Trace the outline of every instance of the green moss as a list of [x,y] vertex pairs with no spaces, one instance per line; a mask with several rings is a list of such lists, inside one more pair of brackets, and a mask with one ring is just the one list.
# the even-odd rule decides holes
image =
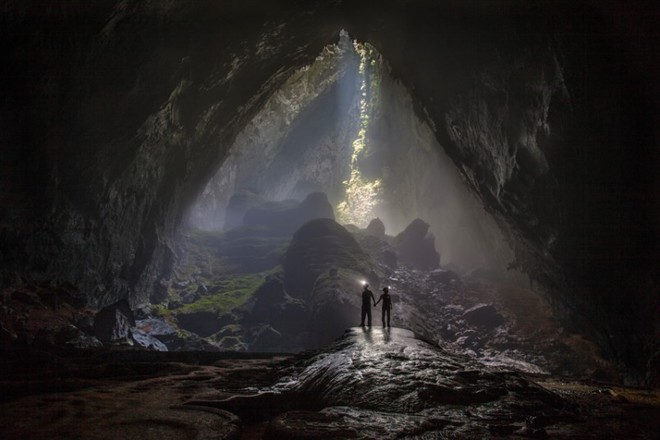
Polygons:
[[183,314],[202,311],[209,311],[221,314],[229,311],[245,303],[252,295],[262,283],[265,277],[270,272],[255,274],[239,275],[225,278],[216,282],[215,286],[219,288],[219,291],[202,297],[193,303],[182,306],[177,312]]

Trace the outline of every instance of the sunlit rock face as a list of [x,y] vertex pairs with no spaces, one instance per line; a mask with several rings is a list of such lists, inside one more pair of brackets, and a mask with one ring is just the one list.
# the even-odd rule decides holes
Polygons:
[[109,1],[46,9],[10,2],[1,17],[2,47],[10,54],[2,73],[1,135],[6,159],[2,164],[2,278],[5,285],[20,279],[73,284],[85,294],[92,305],[107,305],[122,297],[136,303],[147,301],[159,284],[170,276],[176,229],[189,206],[223,162],[239,134],[294,72],[311,64],[327,45],[336,43],[342,26],[355,38],[371,43],[391,65],[392,73],[410,93],[414,107],[503,232],[515,253],[513,264],[549,290],[556,303],[575,323],[598,337],[602,346],[638,379],[643,376],[657,344],[656,294],[657,284],[657,155],[654,143],[653,99],[648,56],[654,43],[629,22],[622,23],[577,2],[577,7],[513,3],[411,2],[382,1],[377,8],[368,2],[284,2],[247,9],[236,3],[170,1],[129,3]]

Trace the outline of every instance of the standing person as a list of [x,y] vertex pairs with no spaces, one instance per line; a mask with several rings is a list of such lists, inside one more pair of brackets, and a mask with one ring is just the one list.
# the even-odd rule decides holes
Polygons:
[[381,300],[383,301],[382,310],[382,318],[383,328],[386,324],[385,318],[387,314],[387,327],[390,327],[390,313],[392,306],[391,296],[390,296],[388,287],[384,287],[382,290],[384,293],[380,296],[378,301],[374,304],[377,305]]
[[371,327],[372,323],[372,318],[371,305],[372,301],[376,306],[375,298],[372,291],[368,289],[369,285],[365,283],[364,285],[364,289],[362,293],[362,298],[361,321],[361,326],[365,326],[365,316],[369,317],[368,318],[368,326]]

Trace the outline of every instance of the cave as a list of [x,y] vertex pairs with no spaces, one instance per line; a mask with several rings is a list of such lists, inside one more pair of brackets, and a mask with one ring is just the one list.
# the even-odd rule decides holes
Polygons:
[[[196,438],[184,427],[197,422],[220,438],[359,438],[456,435],[470,438],[547,435],[566,438],[612,433],[639,439],[657,435],[659,357],[657,233],[660,222],[656,116],[657,76],[654,6],[608,1],[596,7],[589,2],[365,1],[105,1],[60,4],[8,1],[0,17],[0,40],[7,59],[2,68],[0,226],[0,272],[3,367],[3,437],[42,436],[49,424],[21,422],[36,404],[58,420],[55,438],[110,438],[108,423],[88,415],[78,428],[50,402],[98,407],[98,415],[110,413],[98,387],[115,387],[119,401],[129,402],[130,384],[145,393],[145,404],[119,417],[111,428],[129,438],[144,438],[149,427],[179,438]],[[378,299],[384,286],[393,291],[393,328],[380,328],[379,309],[373,309],[374,332],[358,325],[361,285],[368,283]],[[375,371],[380,363],[403,382],[395,393]],[[389,433],[364,417],[395,417],[399,426]],[[596,409],[577,421],[584,394],[594,396]],[[149,379],[165,381],[169,395],[149,394]],[[561,376],[583,391],[571,395]]]

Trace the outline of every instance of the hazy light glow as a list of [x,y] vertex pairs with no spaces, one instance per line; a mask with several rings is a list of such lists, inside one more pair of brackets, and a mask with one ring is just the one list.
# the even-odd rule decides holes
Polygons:
[[358,159],[365,146],[367,130],[369,123],[369,112],[371,107],[368,97],[366,72],[365,67],[369,60],[367,51],[363,45],[353,43],[360,56],[359,74],[361,78],[360,95],[360,127],[357,138],[352,143],[353,151],[351,161],[351,171],[349,180],[343,182],[345,189],[345,199],[337,205],[337,215],[340,222],[346,224],[352,224],[363,228],[367,226],[370,220],[374,218],[374,209],[380,201],[381,179],[369,181],[362,176],[357,166]]

